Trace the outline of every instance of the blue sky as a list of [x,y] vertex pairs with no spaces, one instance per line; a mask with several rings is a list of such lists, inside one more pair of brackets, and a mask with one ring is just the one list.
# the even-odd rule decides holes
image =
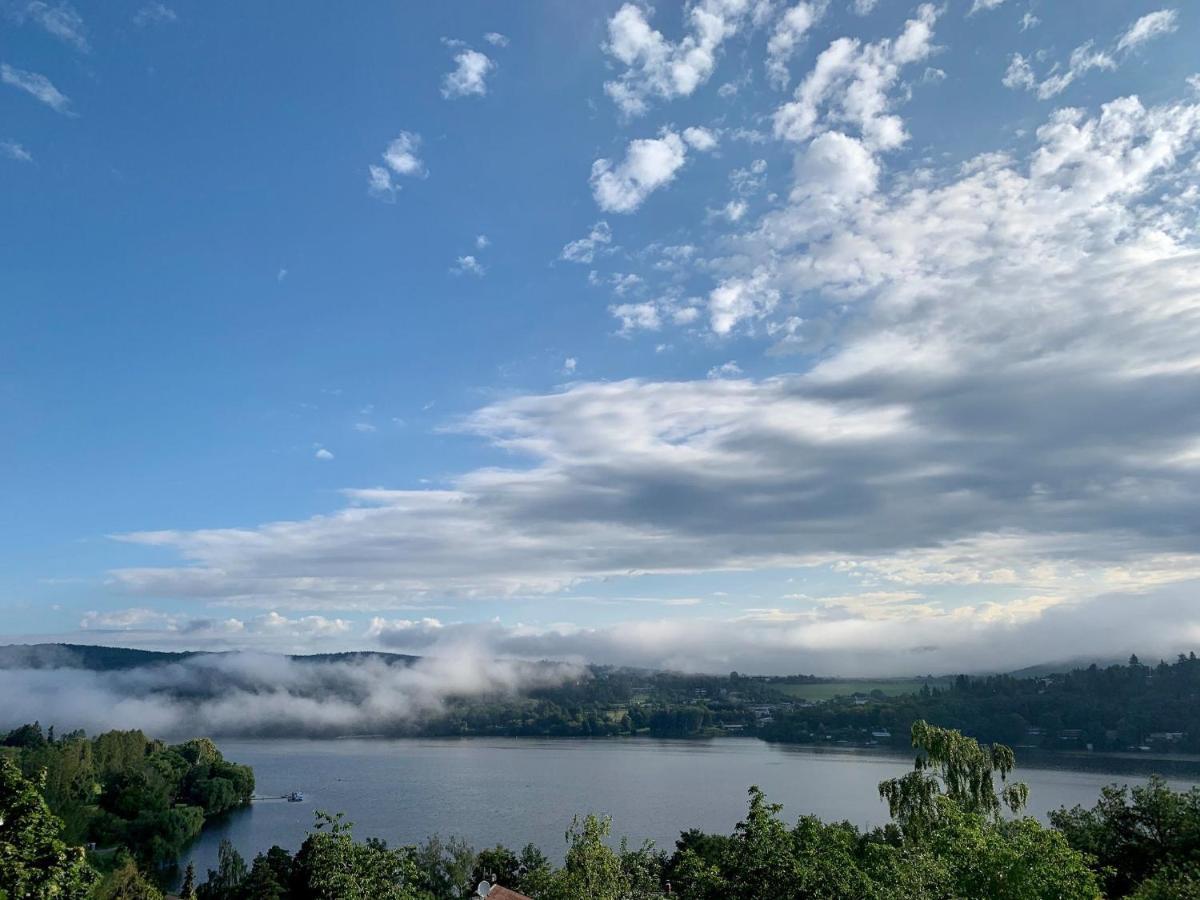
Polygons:
[[1068,656],[1066,643],[1086,638],[1101,652],[1170,650],[1200,638],[1196,593],[1200,437],[1196,223],[1200,21],[1185,5],[1127,0],[1090,3],[706,0],[688,4],[319,4],[69,3],[7,0],[0,9],[0,452],[7,515],[0,517],[0,635],[142,645],[312,650],[372,646],[424,651],[447,642],[482,641],[500,653],[719,669],[927,671],[997,660]]

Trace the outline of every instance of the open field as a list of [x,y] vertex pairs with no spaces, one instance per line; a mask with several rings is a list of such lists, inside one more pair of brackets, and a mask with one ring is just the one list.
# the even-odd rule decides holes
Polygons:
[[856,693],[869,694],[873,691],[878,690],[889,696],[894,696],[918,692],[926,684],[935,687],[943,688],[949,685],[951,678],[933,678],[931,679],[896,679],[871,681],[867,680],[843,680],[824,682],[775,685],[779,690],[795,698],[816,701],[828,700],[840,696],[846,696]]

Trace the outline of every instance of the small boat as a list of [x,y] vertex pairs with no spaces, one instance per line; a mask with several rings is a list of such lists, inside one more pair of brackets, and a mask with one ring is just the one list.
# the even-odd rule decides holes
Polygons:
[[298,791],[293,791],[286,795],[285,799],[289,802],[302,802],[304,798],[303,794]]

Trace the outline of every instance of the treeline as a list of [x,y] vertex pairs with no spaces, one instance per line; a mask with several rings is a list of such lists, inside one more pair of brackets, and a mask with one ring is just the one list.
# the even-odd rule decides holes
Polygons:
[[889,698],[877,693],[865,701],[848,698],[776,712],[771,723],[756,732],[766,740],[803,743],[837,740],[906,744],[909,726],[915,721],[924,720],[964,732],[981,740],[1049,750],[1127,751],[1148,749],[1159,752],[1200,752],[1200,662],[1194,654],[1180,655],[1174,663],[1144,664],[1134,655],[1127,665],[1094,666],[1059,675],[1025,678],[1002,675],[975,677],[960,675],[945,689],[926,687],[917,693]]
[[817,679],[805,675],[782,678],[731,675],[727,676],[644,671],[592,665],[588,676],[557,685],[538,688],[521,697],[501,696],[455,699],[441,715],[421,723],[418,729],[425,736],[494,736],[593,737],[641,734],[653,737],[694,737],[718,733],[724,725],[752,729],[756,720],[751,705],[789,700],[781,685]]
[[53,727],[44,733],[38,722],[18,728],[0,738],[0,752],[25,777],[36,783],[52,814],[63,823],[63,837],[69,844],[90,844],[114,854],[123,848],[144,866],[152,867],[171,862],[200,832],[206,819],[247,803],[254,791],[254,776],[251,768],[226,761],[212,740],[201,738],[174,745],[147,738],[141,731],[112,731],[89,739],[81,730],[56,737]]
[[[913,771],[878,786],[893,816],[887,827],[864,831],[848,823],[828,823],[807,815],[790,824],[757,788],[750,788],[747,814],[730,835],[685,831],[669,853],[646,845],[611,844],[609,820],[594,815],[575,819],[567,833],[564,864],[555,866],[534,846],[517,853],[501,846],[477,853],[458,840],[392,848],[380,840],[355,840],[351,826],[339,817],[318,813],[314,829],[296,853],[274,846],[247,863],[227,842],[220,847],[218,867],[198,881],[190,866],[181,893],[185,900],[459,900],[472,896],[478,881],[497,883],[538,900],[805,900],[945,900],[1095,900],[1102,897],[1146,900],[1200,898],[1200,788],[1175,794],[1159,779],[1135,790],[1106,789],[1095,808],[1057,811],[1049,828],[1020,813],[1028,791],[1008,780],[1014,765],[1013,752],[1002,745],[983,745],[954,731],[917,722],[910,735],[919,757]],[[0,758],[0,900],[53,897],[68,900],[162,900],[162,894],[128,859],[102,879],[91,867],[82,851],[62,839],[63,824],[51,814],[34,781],[23,776],[13,761]]]

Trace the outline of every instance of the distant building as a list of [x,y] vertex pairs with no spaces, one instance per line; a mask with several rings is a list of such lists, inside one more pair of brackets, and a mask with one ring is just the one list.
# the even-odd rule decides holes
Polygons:
[[484,896],[488,900],[533,900],[526,895],[521,894],[498,885],[494,885]]

